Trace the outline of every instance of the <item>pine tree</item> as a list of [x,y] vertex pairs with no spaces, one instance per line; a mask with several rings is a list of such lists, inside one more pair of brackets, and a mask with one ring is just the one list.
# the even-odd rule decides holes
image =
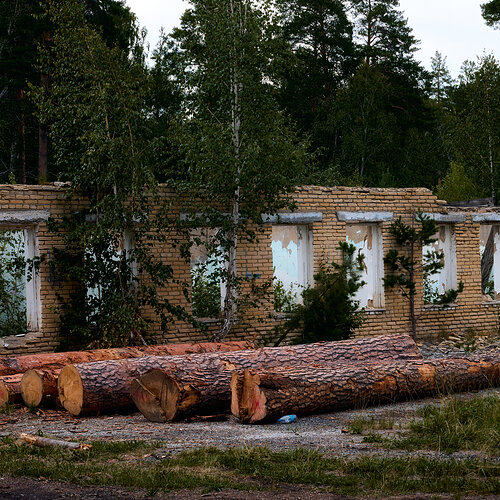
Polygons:
[[367,65],[380,65],[400,72],[413,73],[418,72],[418,67],[413,58],[413,54],[417,49],[417,40],[412,34],[411,29],[399,8],[399,0],[350,0],[355,21],[355,33],[358,40],[359,50]]
[[435,56],[431,59],[430,86],[430,96],[440,103],[444,100],[448,92],[453,84],[453,80],[447,67],[446,62],[446,56],[444,57],[440,52],[436,51]]
[[459,85],[451,94],[453,117],[453,134],[450,140],[450,145],[455,161],[463,166],[466,170],[467,176],[472,179],[481,188],[481,196],[488,196],[495,197],[500,190],[500,174],[499,170],[500,150],[500,63],[492,56],[485,56],[476,63],[465,63],[459,78]]
[[488,25],[497,28],[500,26],[500,0],[491,0],[486,3],[481,5],[482,10],[482,14]]
[[303,132],[311,134],[313,141],[313,148],[318,151],[321,167],[326,168],[333,160],[335,152],[336,131],[326,126],[328,109],[339,88],[344,86],[357,65],[352,36],[352,25],[348,18],[343,2],[339,0],[279,0],[278,5],[282,18],[283,34],[293,56],[285,70],[280,96],[280,101],[296,121]]

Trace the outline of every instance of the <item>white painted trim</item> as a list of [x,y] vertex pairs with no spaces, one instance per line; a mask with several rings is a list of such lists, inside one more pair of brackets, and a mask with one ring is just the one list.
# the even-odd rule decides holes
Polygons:
[[261,215],[263,223],[280,224],[289,224],[302,225],[311,224],[317,222],[322,222],[323,218],[323,214],[320,212],[296,212],[292,213],[280,213],[272,215],[270,214],[263,214]]

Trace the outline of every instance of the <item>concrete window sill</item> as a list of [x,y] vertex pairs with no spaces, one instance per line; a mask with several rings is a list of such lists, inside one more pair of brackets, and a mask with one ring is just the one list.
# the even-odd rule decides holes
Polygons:
[[386,313],[387,312],[385,308],[375,308],[371,309],[365,309],[364,312],[367,315],[381,315]]
[[453,310],[458,308],[460,306],[457,304],[449,304],[445,305],[433,304],[428,304],[423,306],[423,311],[440,311]]

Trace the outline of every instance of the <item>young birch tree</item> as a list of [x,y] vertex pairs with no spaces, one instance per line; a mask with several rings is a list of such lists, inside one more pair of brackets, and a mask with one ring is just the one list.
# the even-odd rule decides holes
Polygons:
[[210,226],[219,233],[215,246],[225,264],[221,272],[226,291],[222,309],[222,324],[213,340],[225,338],[236,322],[238,309],[246,301],[241,295],[241,286],[245,279],[238,271],[238,245],[241,238],[251,239],[256,236],[251,224],[261,224],[263,213],[273,213],[289,204],[286,194],[290,192],[306,160],[306,146],[298,142],[286,117],[278,108],[274,99],[275,85],[273,66],[282,46],[273,21],[274,11],[270,2],[250,0],[192,0],[192,7],[183,15],[181,28],[173,32],[174,49],[172,56],[180,62],[175,65],[180,71],[173,77],[184,91],[184,113],[175,130],[175,141],[183,158],[183,167],[177,187],[183,201],[183,207],[190,215],[191,227]]

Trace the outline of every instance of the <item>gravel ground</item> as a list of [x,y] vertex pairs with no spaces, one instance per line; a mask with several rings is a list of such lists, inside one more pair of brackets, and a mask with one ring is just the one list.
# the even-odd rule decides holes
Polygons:
[[[139,440],[161,441],[160,449],[150,459],[156,460],[181,451],[212,446],[223,449],[245,446],[264,446],[274,450],[292,449],[302,447],[319,450],[329,455],[355,457],[367,453],[374,453],[393,456],[410,456],[405,450],[383,450],[372,444],[362,442],[364,437],[347,432],[348,423],[358,418],[392,420],[394,429],[376,432],[386,436],[393,436],[402,432],[409,422],[416,418],[416,410],[427,404],[438,403],[445,398],[434,398],[417,401],[398,403],[371,408],[299,418],[296,423],[283,425],[277,424],[254,426],[244,426],[232,418],[225,422],[153,423],[148,421],[140,414],[86,418],[75,418],[58,411],[45,411],[35,415],[22,408],[9,415],[0,417],[0,436],[15,435],[22,433],[36,434],[40,432],[47,436],[71,440],[90,441]],[[500,394],[499,388],[464,394],[459,397],[467,398],[477,395]],[[458,459],[479,456],[476,452],[458,452],[451,456]],[[437,452],[415,452],[414,455],[438,457]]]

